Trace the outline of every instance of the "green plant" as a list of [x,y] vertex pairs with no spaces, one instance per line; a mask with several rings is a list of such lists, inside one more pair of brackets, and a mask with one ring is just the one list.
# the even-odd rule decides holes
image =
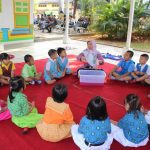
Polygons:
[[[99,5],[96,7],[96,11],[98,18],[95,22],[94,26],[96,30],[97,31],[108,36],[109,39],[126,39],[127,33],[129,16],[130,4],[130,0],[117,0],[116,2],[112,3],[103,3],[103,5]],[[149,4],[144,4],[141,2],[137,0],[135,4],[134,20],[133,25],[133,32],[138,33],[142,33],[145,31],[149,31],[150,26],[146,21],[148,17],[149,19],[150,14],[150,10],[145,7]]]

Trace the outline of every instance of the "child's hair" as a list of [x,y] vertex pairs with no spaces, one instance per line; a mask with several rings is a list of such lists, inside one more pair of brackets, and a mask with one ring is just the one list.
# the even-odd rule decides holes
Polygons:
[[105,101],[99,96],[95,96],[97,97],[92,98],[87,107],[86,114],[88,119],[93,120],[97,120],[101,121],[106,119],[108,116],[106,105]]
[[24,60],[26,63],[30,62],[30,60],[33,56],[28,54],[24,56]]
[[128,49],[127,53],[130,53],[130,57],[132,58],[134,54],[134,52],[129,50]]
[[58,52],[54,49],[50,49],[48,52],[48,54],[50,57],[56,53]]
[[6,53],[1,53],[0,56],[0,60],[2,61],[6,59],[10,59],[9,55]]
[[10,87],[9,98],[11,103],[12,103],[14,98],[12,94],[12,92],[18,92],[23,88],[24,90],[25,86],[25,83],[24,78],[20,76],[17,76],[10,79]]
[[140,100],[138,96],[134,94],[131,94],[127,95],[127,96],[125,100],[125,104],[128,104],[129,106],[129,110],[126,112],[130,113],[133,112],[135,116],[135,118],[138,118],[138,111],[141,111],[141,104]]
[[68,95],[68,91],[66,86],[63,84],[57,84],[53,87],[52,92],[52,98],[53,98],[55,102],[61,103],[64,102],[64,101]]
[[60,57],[60,55],[62,52],[63,51],[66,49],[60,47],[60,48],[57,49],[57,53]]
[[144,57],[147,61],[149,59],[149,55],[147,54],[142,54],[141,57]]

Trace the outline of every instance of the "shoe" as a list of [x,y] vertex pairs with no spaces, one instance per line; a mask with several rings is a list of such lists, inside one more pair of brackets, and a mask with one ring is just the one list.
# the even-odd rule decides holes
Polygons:
[[27,128],[23,128],[22,134],[27,134],[29,132],[29,128],[25,127]]
[[42,82],[41,80],[36,80],[35,82],[40,85]]
[[29,84],[34,85],[35,83],[35,81],[31,81],[30,83],[29,81]]

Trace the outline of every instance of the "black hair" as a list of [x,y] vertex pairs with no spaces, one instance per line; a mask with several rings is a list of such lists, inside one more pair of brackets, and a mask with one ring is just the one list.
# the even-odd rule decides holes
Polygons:
[[11,103],[12,103],[14,98],[12,94],[12,92],[18,92],[23,88],[24,90],[25,86],[25,83],[24,78],[20,76],[17,76],[10,79],[10,87],[9,98]]
[[134,54],[134,52],[129,50],[128,49],[127,53],[130,53],[130,57],[132,58]]
[[140,98],[135,94],[131,94],[127,95],[125,100],[125,104],[128,104],[129,106],[129,110],[126,112],[130,113],[133,112],[136,119],[137,117],[138,119],[138,111],[141,111],[141,105]]
[[26,63],[30,62],[30,59],[34,57],[33,56],[28,54],[24,56],[24,60]]
[[54,101],[60,103],[64,102],[64,101],[68,95],[68,91],[66,86],[63,84],[57,84],[53,87],[52,92],[52,97]]
[[90,42],[92,41],[87,41],[87,44]]
[[66,49],[60,47],[57,49],[57,53],[60,57],[60,55],[62,52],[63,51]]
[[54,49],[50,49],[48,52],[48,54],[50,57],[56,53],[58,52]]
[[92,98],[87,107],[86,114],[88,119],[93,120],[97,120],[101,121],[106,119],[108,116],[106,105],[105,101],[104,100],[104,99],[99,96],[95,96],[97,97]]
[[10,59],[9,55],[6,53],[1,53],[0,56],[0,60],[2,61],[6,59]]
[[142,54],[141,57],[144,57],[147,61],[149,59],[149,55],[147,54]]

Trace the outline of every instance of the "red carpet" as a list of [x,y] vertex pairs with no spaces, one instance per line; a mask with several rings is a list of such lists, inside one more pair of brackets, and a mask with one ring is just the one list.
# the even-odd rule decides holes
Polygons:
[[[108,81],[103,87],[90,87],[80,86],[76,78],[70,76],[65,77],[65,78],[58,81],[64,83],[68,86],[69,91],[69,95],[66,101],[69,103],[73,113],[75,121],[78,123],[81,118],[85,113],[85,109],[87,104],[91,97],[98,95],[104,97],[107,103],[107,106],[110,118],[117,121],[124,115],[125,111],[123,105],[124,97],[130,93],[134,93],[138,94],[141,98],[142,103],[146,109],[150,109],[150,100],[146,96],[150,91],[149,87],[147,86],[136,84],[127,84],[119,82],[112,81]],[[21,135],[21,129],[14,125],[10,120],[0,122],[0,150],[7,150],[9,149],[14,150],[40,150],[44,149],[51,150],[79,150],[73,142],[71,138],[62,141],[58,143],[50,143],[42,140],[39,136],[35,129],[30,130],[30,133],[26,135]],[[46,98],[51,95],[51,90],[53,86],[51,85],[46,85],[44,82],[42,85],[28,86],[24,91],[30,101],[35,101],[37,107],[40,113],[44,113],[45,107]],[[125,148],[115,141],[114,141],[112,145],[111,150],[132,150],[135,148]],[[44,66],[46,62],[46,59],[43,60],[35,61],[36,66],[38,71],[43,71]],[[0,89],[0,99],[6,99],[8,94],[8,87],[6,86]],[[75,55],[69,55],[71,62],[71,67],[75,68],[82,64],[75,61]],[[102,67],[107,73],[114,66],[110,64],[106,63]],[[17,74],[19,74],[24,63],[16,64]],[[145,147],[137,148],[137,150],[150,150],[150,141]]]

